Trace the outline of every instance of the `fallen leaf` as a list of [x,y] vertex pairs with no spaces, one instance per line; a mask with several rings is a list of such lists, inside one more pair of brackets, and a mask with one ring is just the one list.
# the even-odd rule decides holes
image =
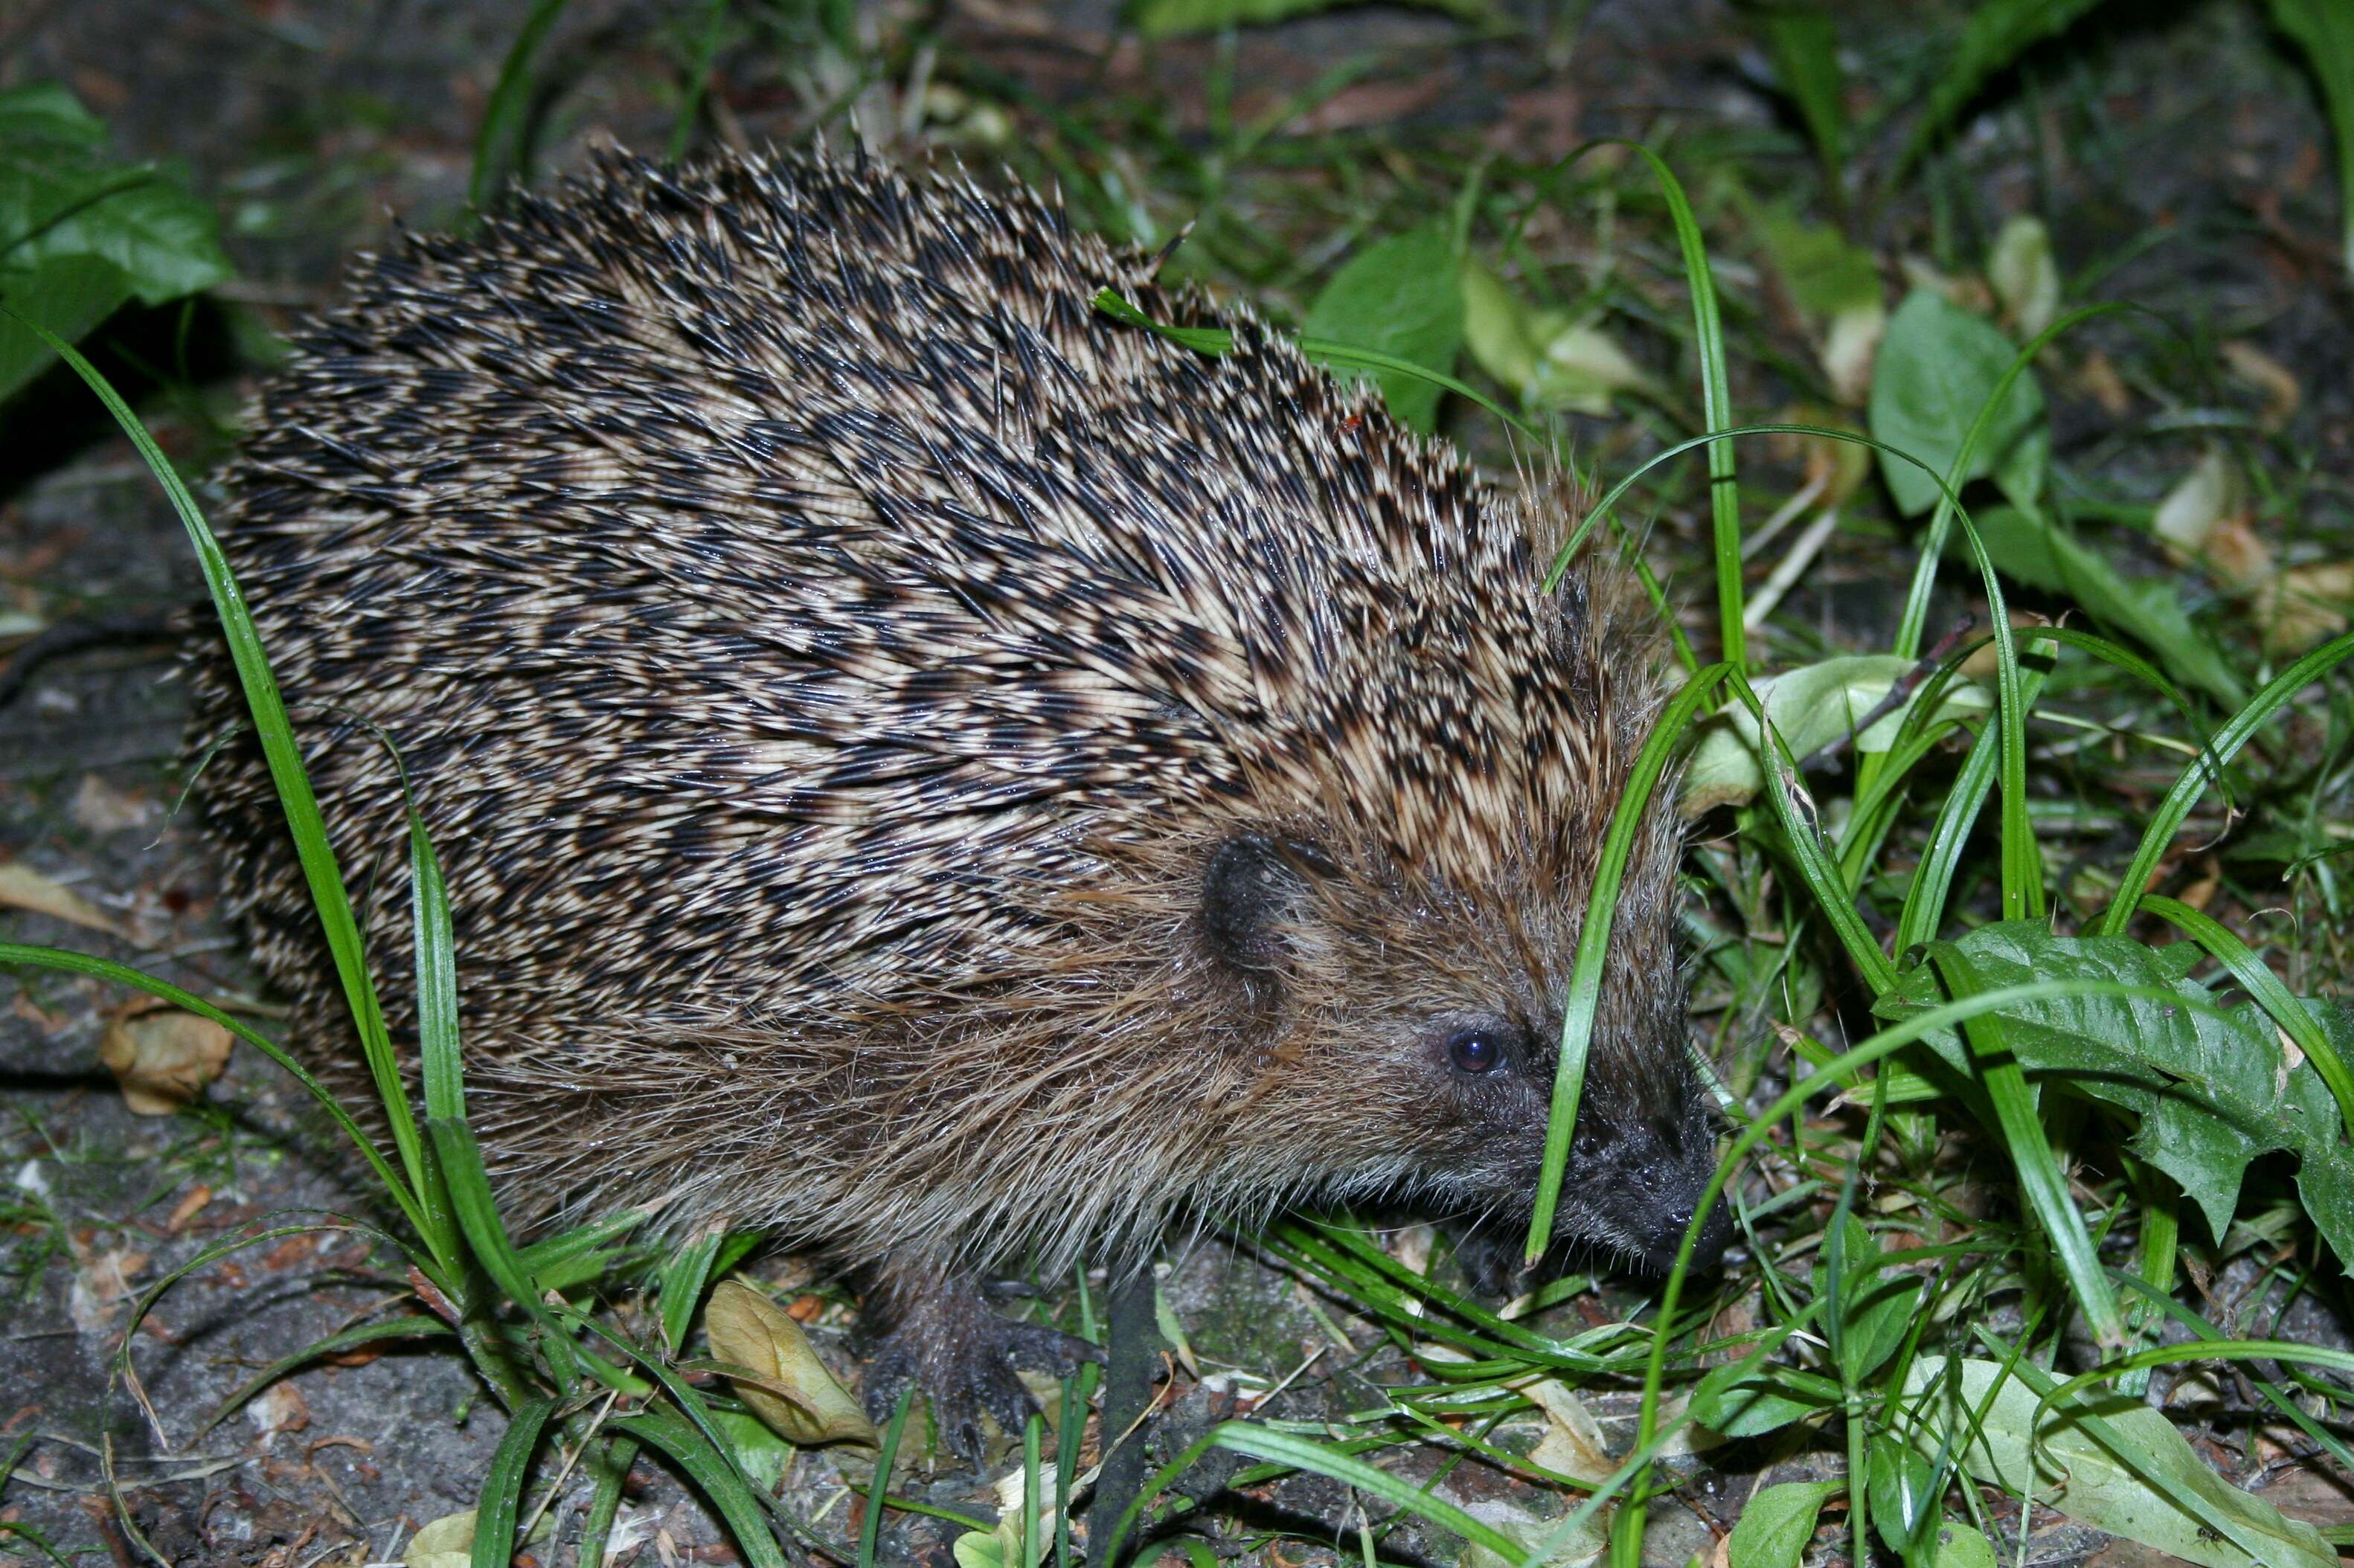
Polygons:
[[2219,353],[2233,376],[2258,392],[2264,400],[2258,416],[2259,425],[2267,430],[2275,430],[2285,425],[2302,404],[2302,387],[2296,376],[2286,366],[2257,346],[2242,339],[2223,343]]
[[2131,409],[2131,395],[2114,364],[2103,350],[2096,348],[2086,354],[2076,368],[2073,378],[2076,387],[2113,418],[2123,418]]
[[2258,592],[2254,608],[2267,651],[2277,655],[2294,656],[2347,630],[2349,606],[2354,606],[2354,562],[2330,562],[2291,567],[2273,578]]
[[126,1107],[138,1116],[168,1116],[193,1099],[227,1067],[234,1037],[216,1022],[143,998],[112,1014],[104,1028],[99,1050],[100,1059],[117,1080]]
[[154,819],[157,810],[155,802],[137,794],[117,789],[94,773],[83,775],[70,807],[72,818],[80,826],[95,832],[115,832],[144,826]]
[[42,915],[127,939],[127,933],[120,923],[90,902],[28,866],[14,862],[0,865],[0,905]]
[[247,1414],[257,1428],[264,1434],[300,1431],[308,1425],[311,1416],[306,1399],[299,1388],[289,1383],[280,1383],[273,1385],[247,1406]]
[[705,1324],[714,1356],[753,1375],[731,1378],[744,1401],[774,1432],[801,1446],[812,1446],[844,1440],[874,1446],[878,1436],[864,1414],[818,1358],[800,1324],[759,1292],[733,1279],[716,1285],[705,1309]]
[[1529,1457],[1533,1463],[1558,1473],[1598,1486],[1609,1479],[1617,1469],[1598,1422],[1575,1393],[1554,1379],[1540,1379],[1522,1387],[1521,1391],[1544,1409],[1547,1428]]
[[2022,342],[2042,332],[2056,317],[2061,293],[2061,282],[2049,232],[2041,218],[2022,214],[2005,221],[1989,256],[1988,278],[2001,305],[2005,323]]
[[175,1206],[166,1221],[166,1231],[176,1233],[185,1227],[193,1217],[208,1204],[213,1195],[213,1190],[209,1185],[199,1184],[189,1191]]
[[131,1281],[143,1272],[149,1261],[145,1254],[125,1248],[94,1251],[70,1234],[68,1240],[77,1265],[69,1291],[69,1317],[81,1333],[102,1333],[111,1330],[121,1305],[133,1295]]
[[401,1560],[407,1568],[470,1568],[477,1510],[469,1510],[434,1520],[419,1529],[409,1542]]
[[2151,524],[2156,535],[2183,560],[2199,556],[2225,520],[2243,509],[2243,485],[2221,447],[2211,444],[2190,471],[2162,497]]

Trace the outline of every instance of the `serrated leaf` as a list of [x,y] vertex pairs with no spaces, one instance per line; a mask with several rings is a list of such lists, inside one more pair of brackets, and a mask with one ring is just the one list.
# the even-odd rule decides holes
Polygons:
[[[0,295],[15,309],[69,341],[83,334],[132,296],[154,305],[213,286],[233,275],[219,242],[217,217],[175,165],[124,164],[104,156],[105,127],[58,83],[42,81],[0,93]],[[15,322],[0,322],[0,397],[21,386],[50,361],[46,346]]]
[[1782,1483],[1765,1488],[1750,1499],[1732,1530],[1727,1545],[1728,1568],[1796,1568],[1813,1536],[1821,1505],[1845,1488],[1840,1481]]
[[[2211,1568],[2246,1568],[2259,1561],[2273,1568],[2337,1568],[2337,1555],[2313,1526],[2287,1519],[2268,1502],[2230,1486],[2201,1462],[2167,1416],[2137,1398],[2112,1393],[2090,1395],[2065,1410],[2040,1409],[2035,1389],[1992,1361],[1963,1360],[1956,1391],[1937,1388],[1949,1364],[1943,1357],[1924,1357],[1908,1373],[1905,1398],[1916,1404],[1914,1422],[1903,1428],[1905,1437],[1929,1454],[1947,1446],[1972,1477],[2016,1495],[2023,1491],[2072,1520]],[[1972,1427],[1967,1417],[1984,1406],[1983,1427]]]
[[[0,301],[20,315],[44,326],[59,337],[72,342],[87,334],[134,295],[129,280],[110,262],[93,255],[51,258],[33,267],[0,270]],[[0,316],[0,399],[8,397],[54,363],[54,354],[29,330],[15,319]]]
[[[1446,375],[1452,372],[1464,338],[1465,311],[1458,265],[1445,228],[1435,223],[1382,240],[1360,249],[1330,281],[1310,307],[1303,323],[1303,335],[1381,352]],[[1426,379],[1397,372],[1377,372],[1373,375],[1393,416],[1425,434],[1434,430],[1440,387]]]
[[[2073,978],[2175,992],[2179,1006],[2138,997],[2089,995],[2046,999],[2000,1010],[2014,1053],[2030,1077],[2132,1111],[2141,1122],[2128,1147],[2173,1178],[2199,1205],[2219,1237],[2233,1217],[2246,1166],[2263,1153],[2284,1150],[2299,1157],[2298,1186],[2307,1212],[2343,1263],[2354,1259],[2354,1152],[2337,1142],[2338,1107],[2310,1063],[2288,1064],[2272,1022],[2253,1005],[2216,1012],[2212,993],[2185,977],[2202,957],[2190,942],[2157,948],[2120,937],[2061,938],[2035,921],[2006,921],[1980,927],[1957,942],[1988,988]],[[1903,1018],[1941,1000],[1932,974],[1917,969],[1905,973],[1874,1009],[1882,1017]],[[2338,1003],[2306,1003],[2333,1043],[2354,1051],[2354,1021]],[[1969,1071],[1962,1044],[1949,1033],[1937,1032],[1925,1043],[1959,1072]]]
[[[2016,355],[2016,348],[1997,328],[1929,289],[1916,289],[1891,317],[1877,353],[1869,407],[1870,431],[1878,440],[1919,460],[1941,477],[1947,473],[1978,415]],[[2049,438],[2043,397],[2031,370],[2022,373],[2006,395],[1985,437],[1975,450],[1967,480],[1992,476],[2016,505],[2031,506],[2039,496],[2049,461]],[[1900,511],[1910,517],[1929,512],[1940,499],[1937,484],[1928,473],[1883,451],[1880,456],[1882,472]]]
[[1978,535],[1999,571],[2041,591],[2066,594],[2106,629],[2127,634],[2151,651],[2177,677],[2235,708],[2247,698],[2244,685],[2215,642],[2190,620],[2170,578],[2129,579],[2095,552],[2035,514],[2014,507],[1998,507],[1977,517]]

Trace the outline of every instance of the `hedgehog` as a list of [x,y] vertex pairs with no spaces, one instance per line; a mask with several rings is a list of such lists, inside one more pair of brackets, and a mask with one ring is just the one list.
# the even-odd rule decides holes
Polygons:
[[[259,396],[219,530],[286,698],[372,952],[407,950],[405,781],[444,862],[454,927],[471,1113],[505,1199],[541,1217],[640,1204],[682,1233],[753,1227],[863,1271],[871,1407],[918,1383],[948,1442],[966,1456],[1028,1410],[1017,1368],[1068,1369],[1073,1343],[994,1315],[981,1287],[1005,1269],[1130,1265],[1179,1225],[1256,1225],[1299,1206],[1388,1203],[1507,1234],[1538,1181],[1569,974],[1606,828],[1663,690],[1653,616],[1621,564],[1588,551],[1550,592],[1544,570],[1580,517],[1578,487],[1555,472],[1495,484],[1241,309],[1156,281],[1159,259],[1077,232],[1050,198],[839,153],[723,154],[669,167],[607,149],[588,171],[453,238],[415,237],[356,264],[343,304],[305,327]],[[1663,797],[1643,817],[1618,897],[1558,1230],[1652,1267],[1673,1256],[1713,1167],[1714,1125],[1692,1054],[1676,944],[1677,827]],[[223,885],[308,1056],[363,1086],[313,908],[224,646],[190,650],[200,794]],[[1210,356],[1092,308],[1108,286],[1161,323],[1230,329],[1232,351]],[[414,1038],[413,1003],[386,997],[395,1039]],[[1722,1207],[1704,1223],[1703,1264],[1725,1245]]]

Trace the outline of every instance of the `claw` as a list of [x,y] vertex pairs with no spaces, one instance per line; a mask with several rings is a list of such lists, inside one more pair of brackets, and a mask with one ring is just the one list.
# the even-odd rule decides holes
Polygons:
[[872,1354],[864,1376],[864,1403],[877,1424],[887,1422],[903,1390],[912,1383],[927,1395],[939,1441],[961,1461],[978,1469],[986,1448],[984,1413],[1009,1436],[1018,1436],[1038,1406],[1016,1374],[1018,1367],[1070,1376],[1086,1361],[1101,1359],[1101,1351],[1087,1341],[1044,1326],[1007,1321],[990,1309],[970,1282],[931,1271],[928,1281],[910,1287],[902,1274],[888,1277],[867,1303],[889,1326],[872,1339]]

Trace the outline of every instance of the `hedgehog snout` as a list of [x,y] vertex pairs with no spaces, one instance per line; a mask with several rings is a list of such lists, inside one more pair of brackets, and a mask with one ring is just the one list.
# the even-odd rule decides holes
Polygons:
[[[1715,1169],[1714,1139],[1697,1118],[1682,1126],[1644,1126],[1623,1131],[1602,1160],[1598,1179],[1588,1188],[1601,1238],[1632,1253],[1648,1272],[1664,1275],[1673,1266]],[[1692,1247],[1688,1268],[1697,1275],[1714,1271],[1734,1235],[1732,1216],[1722,1195],[1713,1200]]]

